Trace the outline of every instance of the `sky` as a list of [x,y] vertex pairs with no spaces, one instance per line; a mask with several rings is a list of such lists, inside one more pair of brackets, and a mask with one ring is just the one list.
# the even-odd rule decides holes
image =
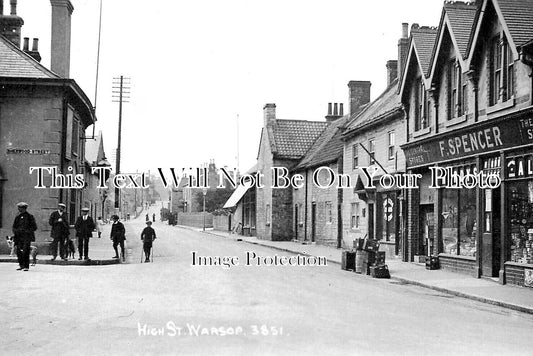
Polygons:
[[[158,168],[198,167],[213,159],[217,166],[237,167],[242,171],[248,170],[256,161],[263,119],[263,108],[266,103],[275,103],[277,119],[324,121],[328,102],[344,103],[347,109],[348,95],[347,83],[351,80],[368,80],[372,82],[371,99],[376,99],[386,86],[386,61],[397,58],[397,45],[403,22],[437,27],[441,14],[443,0],[327,0],[194,0],[103,0],[99,75],[97,97],[95,92],[99,14],[100,0],[71,0],[73,5],[70,77],[77,82],[94,104],[96,97],[96,132],[103,131],[105,155],[114,163],[118,128],[118,103],[112,102],[113,78],[121,76],[131,78],[130,100],[123,106],[121,171],[126,172],[154,170]],[[51,7],[49,0],[18,0],[17,14],[24,19],[22,37],[39,38],[39,49],[45,66],[49,68],[50,58]],[[4,0],[6,12],[9,0]]]

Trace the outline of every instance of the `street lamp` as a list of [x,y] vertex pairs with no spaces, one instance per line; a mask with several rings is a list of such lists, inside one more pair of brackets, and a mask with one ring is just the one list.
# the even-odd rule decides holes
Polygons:
[[204,188],[203,191],[203,231],[205,231],[205,202],[207,191],[208,190]]

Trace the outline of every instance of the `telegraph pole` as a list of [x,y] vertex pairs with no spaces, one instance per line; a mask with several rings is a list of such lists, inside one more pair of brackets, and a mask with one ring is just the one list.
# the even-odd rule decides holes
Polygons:
[[[115,174],[120,174],[121,147],[121,140],[122,118],[122,103],[128,103],[129,101],[124,99],[129,99],[130,89],[130,78],[126,78],[122,76],[118,77],[115,77],[113,83],[113,98],[114,98],[113,102],[119,102],[118,134],[118,141],[116,153],[116,170]],[[120,208],[120,189],[117,187],[115,187],[115,209],[117,213]]]

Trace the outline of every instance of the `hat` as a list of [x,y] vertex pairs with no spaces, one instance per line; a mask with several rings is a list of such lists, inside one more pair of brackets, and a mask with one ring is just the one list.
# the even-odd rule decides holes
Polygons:
[[28,203],[24,202],[19,202],[18,204],[17,202],[17,207],[22,207],[26,208],[28,207]]
[[146,221],[146,225],[147,224],[151,225],[153,223],[150,221]]
[[58,206],[61,207],[66,208],[66,205],[63,203],[59,203]]
[[119,216],[117,215],[113,215],[112,214],[111,219],[115,220],[119,220]]
[[83,211],[89,211],[89,208],[85,207],[84,207],[80,210]]

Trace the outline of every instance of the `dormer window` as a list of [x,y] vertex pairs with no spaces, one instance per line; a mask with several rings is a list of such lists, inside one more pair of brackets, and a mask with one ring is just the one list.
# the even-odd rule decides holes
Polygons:
[[505,102],[514,96],[514,62],[512,56],[512,52],[505,36],[499,34],[491,39],[490,50],[490,105],[492,106],[502,102]]

